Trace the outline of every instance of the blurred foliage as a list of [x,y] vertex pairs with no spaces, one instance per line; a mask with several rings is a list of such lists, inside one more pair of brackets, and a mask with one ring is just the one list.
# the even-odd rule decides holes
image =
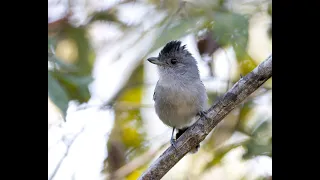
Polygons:
[[[125,34],[137,29],[142,23],[135,25],[127,24],[121,21],[118,15],[118,7],[125,4],[143,4],[154,5],[154,9],[149,8],[154,14],[165,13],[165,17],[149,29],[141,30],[141,37],[155,29],[154,43],[146,46],[147,50],[146,56],[165,45],[168,41],[178,39],[193,33],[197,39],[195,43],[201,56],[207,55],[211,58],[207,63],[213,77],[213,69],[214,61],[213,57],[218,49],[233,48],[239,73],[245,75],[251,71],[258,65],[256,60],[251,57],[247,51],[249,39],[249,24],[251,15],[234,10],[228,5],[231,1],[225,0],[203,1],[179,1],[159,0],[137,1],[128,0],[119,2],[105,10],[97,10],[90,12],[85,23],[79,24],[71,23],[70,19],[71,13],[53,22],[48,22],[48,96],[61,111],[65,118],[69,101],[73,100],[83,103],[88,101],[91,96],[88,86],[93,80],[92,71],[95,61],[96,52],[89,37],[89,29],[94,22],[105,23],[116,23]],[[126,84],[114,98],[111,102],[107,102],[108,106],[114,108],[115,114],[115,122],[107,143],[108,157],[104,162],[105,168],[103,172],[112,174],[136,157],[144,153],[148,150],[145,130],[140,113],[143,86],[131,86],[135,84],[143,84],[144,67],[141,63],[132,74]],[[213,132],[208,135],[203,146],[204,151],[212,155],[205,164],[204,171],[209,170],[219,164],[224,157],[232,150],[242,146],[246,151],[242,158],[247,159],[262,155],[272,157],[272,150],[271,119],[259,124],[258,121],[250,125],[257,106],[253,99],[249,99],[229,114],[220,125],[215,128]],[[237,132],[241,132],[249,138],[246,140],[225,145],[224,142]],[[143,167],[139,167],[131,173],[125,178],[136,179],[143,171]],[[214,92],[208,92],[210,105],[222,94]],[[272,18],[272,1],[264,1],[268,3],[267,14]],[[268,89],[272,89],[272,78],[262,86]],[[236,79],[227,79],[231,86],[239,79],[241,75]],[[267,32],[272,39],[272,23]],[[142,62],[145,57],[140,57]]]
[[48,92],[50,98],[62,111],[64,113],[66,112],[68,105],[68,95],[67,95],[65,90],[59,83],[56,79],[54,79],[51,73],[52,72],[48,72],[48,89],[50,89]]
[[204,171],[211,169],[212,167],[221,163],[221,161],[225,155],[231,151],[232,150],[242,145],[240,144],[242,143],[237,143],[239,144],[233,144],[226,146],[222,148],[220,148],[215,151],[214,152],[214,157],[209,161],[208,162],[205,166],[203,170]]
[[239,116],[239,122],[237,126],[237,130],[247,135],[251,134],[250,133],[249,131],[250,131],[247,127],[248,122],[250,119],[250,118],[254,112],[254,109],[255,105],[253,101],[248,101],[244,103],[241,109]]
[[[210,133],[206,139],[208,141],[203,148],[208,151],[212,151],[213,157],[209,160],[207,162],[203,170],[204,172],[221,163],[221,160],[232,150],[239,147],[243,147],[246,151],[243,155],[243,159],[246,160],[259,156],[268,156],[272,158],[272,140],[271,119],[268,119],[261,122],[259,120],[255,121],[254,125],[248,126],[250,120],[252,120],[252,116],[255,111],[256,104],[254,103],[254,99],[250,99],[237,109],[240,110],[235,109],[229,113],[219,125],[215,127],[212,133]],[[224,142],[235,132],[240,132],[246,135],[249,139],[244,140],[225,145]],[[222,137],[222,141],[217,144],[216,140]],[[228,121],[232,123],[228,125]]]
[[137,180],[145,170],[145,168],[139,168],[137,169],[125,178],[127,179],[125,180]]
[[[49,96],[53,101],[61,110],[64,115],[66,114],[66,106],[60,102],[66,102],[72,100],[76,100],[81,103],[85,102],[90,98],[90,94],[85,86],[89,85],[91,81],[83,81],[90,79],[92,68],[94,63],[95,55],[88,38],[88,30],[91,24],[96,21],[103,22],[114,22],[125,28],[135,28],[135,26],[126,24],[120,21],[117,15],[117,9],[121,4],[130,3],[139,3],[135,1],[123,1],[106,10],[101,10],[91,13],[87,23],[75,26],[67,20],[73,13],[69,13],[64,17],[54,22],[48,23],[48,50],[52,55],[47,59],[54,65],[54,69],[49,69],[50,72],[55,71],[55,76],[51,77],[57,81],[54,86],[61,86],[61,91],[66,91],[67,97],[63,94],[60,98],[58,93],[49,92]],[[217,47],[223,47],[232,46],[236,53],[237,59],[239,62],[240,73],[244,75],[251,71],[257,65],[253,59],[247,54],[248,34],[248,16],[233,12],[226,7],[226,1],[214,1],[207,3],[207,7],[202,7],[202,4],[197,6],[194,2],[177,3],[180,1],[149,1],[159,8],[158,10],[167,10],[168,16],[158,24],[158,35],[154,45],[150,46],[149,53],[161,47],[170,40],[177,39],[191,33],[196,33],[203,30],[210,30],[212,38],[207,36],[215,41],[213,50],[210,54],[214,53]],[[60,43],[67,40],[69,42],[61,49],[66,54],[66,49],[71,47],[71,55],[67,56],[60,52],[60,57],[51,51],[62,46]],[[68,73],[74,79],[80,79],[76,82],[71,82],[64,79],[67,75],[60,75],[61,72]],[[270,2],[268,13],[272,15],[272,6]],[[52,90],[48,84],[48,92]],[[76,86],[83,86],[77,89]],[[68,81],[68,85],[64,82]]]
[[[189,18],[184,20],[178,21],[173,24],[169,24],[169,28],[167,26],[168,24],[164,24],[163,27],[159,28],[159,33],[158,37],[155,41],[155,43],[151,49],[150,48],[150,53],[159,48],[163,46],[168,42],[174,39],[178,39],[184,36],[193,32],[199,31],[201,27],[199,24],[202,25],[202,23],[203,17],[191,17]],[[170,18],[168,18],[167,23],[171,23]]]
[[210,149],[214,149],[218,147],[224,142],[230,138],[236,130],[236,128],[238,124],[239,118],[239,114],[240,108],[236,108],[227,115],[222,122],[219,123],[215,128],[213,132],[209,134],[207,138],[206,138],[208,142],[205,144],[204,148]]
[[243,156],[244,159],[249,159],[257,156],[264,155],[271,157],[272,157],[272,136],[270,132],[271,132],[271,121],[269,120],[267,120],[257,126],[255,130],[249,135],[251,135],[251,139],[243,146],[245,147],[247,151]]
[[[268,7],[268,13],[271,18],[272,18],[272,3],[270,3]],[[268,34],[271,39],[272,37],[272,24],[271,22],[269,29],[268,30]]]
[[[138,155],[140,155],[147,150],[143,145],[144,139],[146,135],[144,131],[141,117],[140,112],[140,108],[136,108],[128,109],[128,107],[141,104],[142,94],[142,86],[134,86],[136,87],[126,88],[121,93],[116,100],[114,105],[115,115],[115,122],[110,137],[108,141],[108,157],[105,165],[108,169],[111,174]],[[143,67],[141,64],[133,73],[127,82],[135,84],[143,81]],[[131,176],[135,176],[136,172],[133,172]],[[116,145],[117,147],[117,151],[114,151]],[[125,152],[130,152],[129,154]]]
[[[83,27],[73,27],[69,24],[61,22],[62,24],[58,32],[53,36],[49,35],[48,38],[48,73],[51,77],[48,77],[48,91],[49,97],[61,111],[65,119],[68,103],[71,100],[76,100],[81,103],[89,101],[90,95],[88,86],[93,80],[91,73],[95,57],[95,53],[91,47],[88,39],[86,35],[86,29]],[[55,90],[59,88],[59,93]]]
[[214,33],[214,38],[220,45],[226,47],[224,46],[232,45],[236,53],[237,59],[240,61],[245,59],[247,54],[246,51],[247,46],[248,42],[248,19],[242,15],[229,12],[217,12],[213,14],[214,19],[214,23],[212,24],[212,28],[211,28]]
[[70,22],[69,19],[72,14],[69,6],[70,12],[60,19],[48,23],[48,73],[50,77],[48,75],[48,93],[49,97],[61,111],[64,118],[66,117],[66,113],[68,106],[68,102],[71,100],[75,100],[81,103],[87,102],[91,97],[88,86],[93,80],[92,74],[92,70],[95,60],[95,51],[92,47],[88,34],[91,24],[97,21],[111,22],[115,22],[120,25],[124,26],[124,24],[120,22],[116,16],[116,11],[112,9],[111,10],[95,12],[91,14],[90,19],[86,24],[79,25],[75,25]]

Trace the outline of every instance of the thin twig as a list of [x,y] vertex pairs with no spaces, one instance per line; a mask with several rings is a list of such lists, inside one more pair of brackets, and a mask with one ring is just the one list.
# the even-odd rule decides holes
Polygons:
[[52,180],[53,179],[60,168],[61,165],[65,159],[68,155],[70,148],[73,144],[75,140],[84,130],[84,126],[74,137],[67,146],[67,150],[66,150],[64,155],[60,160],[56,167],[55,168],[55,169],[51,175],[48,179],[48,180]]

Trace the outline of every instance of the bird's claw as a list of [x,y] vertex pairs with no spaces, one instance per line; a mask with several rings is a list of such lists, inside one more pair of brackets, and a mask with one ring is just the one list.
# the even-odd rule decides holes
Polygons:
[[174,135],[175,127],[173,127],[173,128],[170,141],[171,145],[173,146],[176,151],[177,149],[175,143]]
[[175,145],[175,140],[172,138],[170,141],[171,145],[173,146],[175,150],[177,150],[176,143]]
[[209,119],[209,117],[208,117],[206,112],[204,111],[200,111],[197,115],[201,117],[201,118],[204,117],[207,119]]

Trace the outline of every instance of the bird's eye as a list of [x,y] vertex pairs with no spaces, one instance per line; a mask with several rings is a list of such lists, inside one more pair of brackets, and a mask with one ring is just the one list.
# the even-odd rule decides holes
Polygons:
[[173,58],[172,60],[171,58],[171,64],[176,64],[177,63],[177,59]]

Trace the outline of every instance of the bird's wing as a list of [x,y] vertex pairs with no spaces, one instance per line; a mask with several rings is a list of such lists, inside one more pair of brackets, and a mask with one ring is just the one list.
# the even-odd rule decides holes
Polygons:
[[154,102],[155,101],[156,93],[156,91],[158,84],[159,81],[158,80],[154,91],[153,98]]

